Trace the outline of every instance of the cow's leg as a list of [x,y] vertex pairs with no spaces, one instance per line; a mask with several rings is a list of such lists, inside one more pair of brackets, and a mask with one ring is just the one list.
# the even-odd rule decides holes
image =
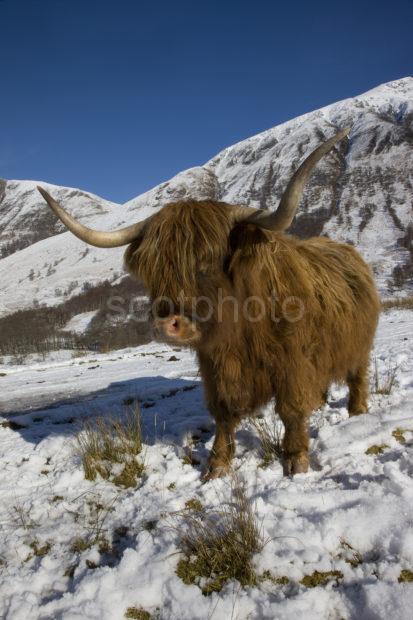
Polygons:
[[209,410],[216,423],[216,433],[214,443],[208,461],[208,466],[203,479],[210,479],[220,477],[228,472],[235,450],[235,430],[240,418],[230,410],[226,403],[220,398],[216,387],[218,383],[213,363],[211,359],[198,353],[200,368],[204,383],[205,395]]
[[235,452],[235,431],[238,423],[238,419],[230,414],[225,406],[211,408],[211,412],[216,421],[216,433],[214,443],[208,461],[208,466],[204,478],[209,479],[216,478],[224,475],[229,471],[232,459]]
[[290,475],[308,472],[309,460],[308,454],[309,444],[308,422],[309,413],[298,411],[288,405],[278,406],[278,411],[285,428],[285,433],[283,443],[283,467],[284,475]]
[[369,392],[368,381],[368,366],[367,363],[358,368],[355,372],[348,372],[347,381],[349,388],[349,393],[348,410],[350,416],[359,415],[368,411],[368,396]]

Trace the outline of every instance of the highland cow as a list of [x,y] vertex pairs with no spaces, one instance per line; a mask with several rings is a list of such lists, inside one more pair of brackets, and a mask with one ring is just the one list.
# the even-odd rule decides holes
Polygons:
[[153,324],[158,337],[171,343],[192,347],[196,351],[209,409],[216,422],[216,433],[205,478],[216,477],[228,471],[235,449],[235,430],[241,419],[252,415],[274,397],[276,409],[284,425],[283,454],[284,474],[307,472],[309,441],[307,425],[310,414],[323,403],[331,382],[346,382],[349,387],[348,414],[357,415],[367,411],[369,356],[375,332],[380,305],[370,269],[353,247],[321,237],[300,240],[284,233],[293,220],[305,183],[317,162],[350,131],[346,128],[317,148],[304,162],[290,180],[275,213],[213,201],[185,201],[168,204],[144,221],[114,232],[91,231],[75,220],[43,189],[38,189],[64,224],[79,238],[98,247],[111,247],[129,244],[125,254],[125,263],[129,272],[143,280],[153,301]]

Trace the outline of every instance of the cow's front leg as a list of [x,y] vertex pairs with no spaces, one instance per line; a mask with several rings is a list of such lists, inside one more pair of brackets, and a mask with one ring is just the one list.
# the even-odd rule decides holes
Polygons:
[[308,454],[309,446],[308,419],[310,414],[298,411],[291,407],[284,405],[279,408],[279,414],[285,428],[285,433],[283,443],[283,469],[284,475],[290,475],[308,472],[309,458]]
[[208,461],[208,466],[204,478],[207,480],[223,476],[228,473],[235,451],[235,432],[238,420],[229,413],[225,406],[221,406],[210,411],[216,420],[216,431],[214,443]]
[[209,410],[216,423],[216,431],[215,438],[211,452],[208,461],[207,469],[204,475],[205,480],[216,478],[224,475],[229,471],[231,463],[235,450],[235,431],[241,417],[233,412],[227,403],[220,396],[217,390],[217,385],[221,384],[212,360],[208,357],[198,353],[199,364],[204,383],[205,395]]

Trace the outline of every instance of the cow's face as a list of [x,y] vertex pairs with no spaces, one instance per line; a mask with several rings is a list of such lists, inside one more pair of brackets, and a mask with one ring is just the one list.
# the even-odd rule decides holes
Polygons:
[[209,319],[214,301],[214,292],[224,276],[224,265],[228,250],[228,240],[231,227],[231,214],[230,207],[222,203],[189,201],[185,203],[176,203],[167,205],[151,218],[138,238],[130,244],[125,254],[125,264],[129,272],[142,279],[149,292],[151,299],[153,330],[157,339],[177,344],[195,344],[201,337],[200,323]]

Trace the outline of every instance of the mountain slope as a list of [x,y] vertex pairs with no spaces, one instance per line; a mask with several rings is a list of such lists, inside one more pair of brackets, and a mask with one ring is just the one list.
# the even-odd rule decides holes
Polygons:
[[[83,223],[100,229],[109,229],[142,219],[167,202],[191,197],[216,199],[274,210],[288,179],[308,153],[340,127],[351,125],[349,144],[342,143],[318,165],[307,187],[291,232],[303,236],[326,234],[333,238],[355,244],[372,266],[381,292],[386,295],[391,290],[411,285],[412,268],[413,140],[413,77],[382,85],[360,96],[342,101],[299,117],[225,149],[203,166],[187,170],[121,206],[74,189],[46,186]],[[59,234],[63,227],[56,222],[35,189],[36,183],[27,181],[6,181],[0,187],[0,242],[10,255],[0,260],[0,316],[38,303],[57,304],[63,297],[56,295],[56,289],[65,295],[78,293],[85,282],[97,283],[108,278],[115,280],[122,271],[122,249],[104,250],[88,247],[68,233]],[[19,251],[12,252],[27,243],[32,244]]]

